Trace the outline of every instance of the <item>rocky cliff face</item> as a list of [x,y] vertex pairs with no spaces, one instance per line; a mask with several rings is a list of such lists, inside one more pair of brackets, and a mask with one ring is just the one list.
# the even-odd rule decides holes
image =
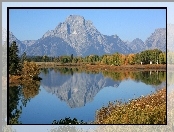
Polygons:
[[136,53],[141,51],[144,50],[157,48],[163,51],[167,50],[166,49],[166,29],[164,28],[160,28],[155,30],[145,42],[138,38],[135,39],[131,42],[124,42],[124,41],[120,39],[118,35],[113,35],[109,36],[101,34],[94,26],[92,22],[88,20],[85,20],[84,17],[76,15],[69,15],[71,16],[67,17],[65,21],[57,25],[54,30],[47,31],[40,39],[32,41],[31,40],[23,41],[18,40],[11,32],[9,38],[11,43],[13,41],[11,40],[16,40],[20,48],[21,55],[23,51],[27,52],[27,55],[47,55],[51,56],[64,55],[68,55],[72,54],[80,56],[85,56],[93,54],[101,55],[106,54],[111,54],[117,52],[125,54],[132,53]]
[[54,94],[60,99],[66,102],[72,108],[81,107],[85,105],[86,103],[91,102],[99,91],[103,88],[109,86],[118,87],[119,83],[120,84],[119,80],[118,82],[113,81],[113,80],[108,78],[104,78],[102,74],[91,74],[79,73],[75,73],[72,75],[67,75],[61,76],[61,74],[60,73],[56,73],[53,71],[51,71],[45,76],[43,73],[40,75],[42,78],[41,84],[46,91],[50,93]]

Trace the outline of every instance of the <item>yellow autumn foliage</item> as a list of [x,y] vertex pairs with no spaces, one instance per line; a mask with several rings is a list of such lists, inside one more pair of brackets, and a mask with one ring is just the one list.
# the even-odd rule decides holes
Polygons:
[[122,103],[120,101],[116,101],[116,105],[114,102],[109,102],[108,106],[107,107],[103,107],[96,112],[96,119],[95,124],[165,124],[167,123],[166,114],[166,88],[163,88],[155,93],[147,96],[132,100],[130,102]]
[[26,78],[31,78],[31,79],[38,76],[40,72],[39,67],[35,62],[29,62],[25,61],[23,65],[22,72],[22,76]]

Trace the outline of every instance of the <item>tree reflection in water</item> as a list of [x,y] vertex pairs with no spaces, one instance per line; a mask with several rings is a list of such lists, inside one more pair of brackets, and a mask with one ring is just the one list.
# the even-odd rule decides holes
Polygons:
[[[18,121],[18,120],[22,112],[22,108],[23,106],[26,107],[28,101],[29,101],[37,95],[39,94],[40,81],[35,80],[31,80],[27,78],[23,78],[20,83],[21,84],[9,85],[9,114],[8,112],[9,116],[9,124],[21,124],[23,123]],[[19,107],[17,107],[20,101],[22,102],[22,105]]]
[[[148,71],[127,71],[129,70],[115,72],[102,70],[103,71],[96,70],[92,71],[92,70],[83,69],[74,67],[75,68],[61,67],[63,68],[56,67],[58,68],[54,68],[55,73],[59,72],[58,71],[62,74],[67,75],[73,75],[75,73],[80,73],[84,72],[88,74],[97,74],[102,73],[104,77],[108,77],[114,80],[115,81],[122,81],[127,79],[131,79],[134,80],[138,82],[140,81],[148,85],[159,85],[164,81],[166,81],[166,73],[167,72],[158,70]],[[42,70],[45,74],[45,75],[49,74],[49,69],[47,68],[43,68]]]
[[20,98],[21,95],[20,88],[19,86],[10,86],[9,91],[9,108],[8,112],[9,110],[8,116],[9,114],[9,124],[20,124],[20,122],[18,122],[18,119],[22,111],[22,110],[21,106],[20,108],[17,108]]

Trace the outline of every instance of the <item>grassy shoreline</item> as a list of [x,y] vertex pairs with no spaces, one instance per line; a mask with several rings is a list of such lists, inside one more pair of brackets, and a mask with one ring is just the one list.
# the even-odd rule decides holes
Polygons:
[[148,95],[144,97],[139,97],[138,99],[134,99],[129,102],[122,104],[119,102],[116,103],[118,104],[110,103],[107,105],[109,106],[103,107],[96,112],[96,121],[93,123],[98,124],[165,124],[167,123],[166,114],[167,114],[166,111],[166,88],[162,88],[164,89],[159,90],[155,93]]
[[73,63],[68,63],[64,64],[51,62],[36,62],[37,65],[41,68],[53,68],[60,67],[75,68],[73,67],[89,70],[100,70],[117,71],[128,70],[135,71],[140,70],[138,71],[143,70],[143,71],[146,70],[157,70],[166,71],[166,65],[164,64],[155,64],[149,65],[151,64],[143,65],[124,65],[118,66],[110,65],[94,64],[87,64],[83,63],[81,64],[77,63],[79,64]]

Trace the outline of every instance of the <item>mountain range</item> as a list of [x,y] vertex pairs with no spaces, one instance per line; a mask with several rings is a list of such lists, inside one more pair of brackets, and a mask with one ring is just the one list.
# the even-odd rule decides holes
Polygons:
[[101,55],[106,54],[111,54],[117,52],[125,54],[134,53],[140,52],[144,50],[157,48],[163,51],[166,51],[166,29],[164,28],[159,28],[154,31],[144,42],[140,39],[139,38],[135,38],[132,42],[125,41],[120,39],[118,35],[112,35],[110,36],[101,34],[94,26],[92,22],[89,20],[85,20],[84,16],[73,15],[69,15],[64,22],[60,23],[52,30],[48,30],[42,37],[37,40],[29,40],[21,41],[16,38],[11,31],[10,33],[9,31],[9,42],[16,41],[18,45],[19,49],[19,54],[21,54],[25,51],[27,55],[34,56],[40,55],[40,56],[44,55],[51,56],[70,55],[72,54],[76,56],[85,56],[93,54]]

